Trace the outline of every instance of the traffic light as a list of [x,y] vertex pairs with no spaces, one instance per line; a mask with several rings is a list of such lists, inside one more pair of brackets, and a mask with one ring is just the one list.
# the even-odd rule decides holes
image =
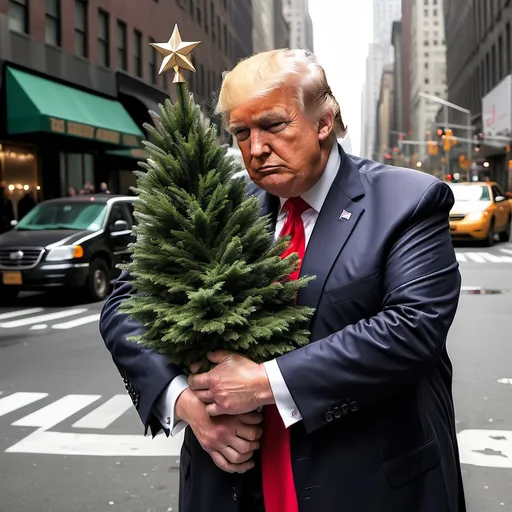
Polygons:
[[443,147],[445,151],[448,151],[458,143],[457,138],[453,136],[453,132],[451,129],[447,129],[445,132]]
[[438,154],[438,145],[436,141],[429,141],[427,147],[427,151],[429,155],[437,156]]

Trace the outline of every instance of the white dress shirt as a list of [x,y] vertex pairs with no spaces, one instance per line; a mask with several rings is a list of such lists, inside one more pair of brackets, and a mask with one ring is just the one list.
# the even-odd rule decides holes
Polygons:
[[[311,207],[302,214],[306,240],[306,250],[318,216],[340,167],[341,159],[337,142],[334,142],[325,170],[316,184],[301,196]],[[302,416],[295,403],[284,380],[276,359],[263,363],[267,374],[277,407],[286,428],[301,420]],[[178,398],[189,385],[186,376],[180,375],[175,377],[164,391],[156,406],[155,414],[165,428],[170,430],[170,435],[174,436],[187,426],[185,421],[175,421],[175,405]],[[287,198],[280,198],[281,207],[277,217],[275,236],[277,240],[284,225],[288,212],[282,208]]]

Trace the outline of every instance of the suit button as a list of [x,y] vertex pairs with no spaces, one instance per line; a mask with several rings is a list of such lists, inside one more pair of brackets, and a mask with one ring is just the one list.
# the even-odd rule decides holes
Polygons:
[[234,502],[238,502],[238,495],[237,491],[235,487],[233,487],[231,496]]
[[343,404],[341,408],[341,411],[343,415],[345,415],[349,413],[349,406],[347,404]]
[[325,421],[329,423],[333,421],[334,417],[334,415],[332,411],[328,411],[325,415]]
[[334,415],[335,419],[339,419],[341,416],[341,412],[339,407],[335,407],[334,410]]
[[353,412],[357,412],[359,409],[359,404],[356,402],[354,401],[350,403],[350,410]]

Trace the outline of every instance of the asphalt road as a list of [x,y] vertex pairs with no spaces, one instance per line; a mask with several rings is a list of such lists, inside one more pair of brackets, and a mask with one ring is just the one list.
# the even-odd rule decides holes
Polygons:
[[[13,308],[0,308],[0,512],[76,512],[93,511],[152,512],[177,511],[178,457],[181,439],[143,437],[141,424],[125,391],[124,386],[99,336],[97,324],[101,304],[80,304],[67,294],[62,297],[43,295],[23,296]],[[512,346],[510,339],[512,312],[512,244],[498,244],[489,250],[467,245],[457,247],[464,288],[459,309],[448,343],[455,370],[454,389],[465,484],[469,512],[512,511]]]

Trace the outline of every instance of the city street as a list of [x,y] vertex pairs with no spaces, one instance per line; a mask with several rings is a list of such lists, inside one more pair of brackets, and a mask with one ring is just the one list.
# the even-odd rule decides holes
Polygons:
[[[13,308],[0,308],[0,512],[78,512],[91,511],[154,512],[177,511],[177,498],[180,439],[143,437],[141,424],[98,332],[98,319],[102,304],[80,304],[69,294],[62,298],[34,294],[21,297]],[[458,244],[456,250],[463,277],[463,287],[458,314],[448,342],[455,373],[454,388],[463,471],[469,512],[512,512],[512,367],[512,346],[510,339],[512,312],[512,244],[497,244],[489,249],[467,244]]]

